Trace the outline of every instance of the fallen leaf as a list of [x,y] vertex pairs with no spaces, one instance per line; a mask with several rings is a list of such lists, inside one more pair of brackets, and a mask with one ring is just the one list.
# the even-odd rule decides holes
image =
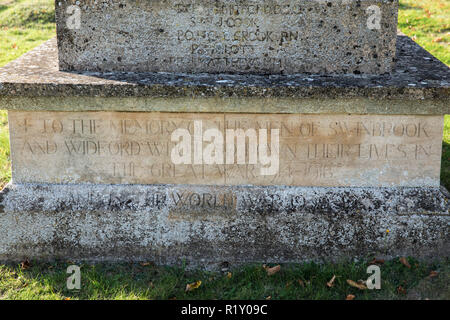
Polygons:
[[431,271],[429,277],[430,278],[432,278],[438,276],[438,272],[436,271]]
[[26,260],[21,262],[21,269],[24,270],[29,269],[27,268],[31,267],[31,264],[27,258]]
[[281,270],[281,266],[279,265],[276,266],[271,268],[269,267],[265,267],[266,273],[267,271],[268,276],[271,276],[277,273]]
[[355,295],[349,294],[348,296],[347,294],[346,300],[353,300],[355,297]]
[[155,264],[152,262],[141,262],[140,265],[143,266],[151,266]]
[[405,257],[401,257],[399,260],[402,264],[408,268],[411,268],[411,266]]
[[199,281],[189,284],[186,285],[186,290],[184,291],[188,292],[196,289],[200,287],[202,283],[202,281]]
[[347,283],[351,286],[357,288],[361,290],[363,290],[367,289],[366,285],[359,283],[356,282],[352,280],[347,280]]
[[266,297],[266,300],[271,300],[271,298],[273,297],[270,296]]
[[401,286],[400,285],[397,289],[398,294],[406,294],[406,289],[405,289]]
[[327,286],[330,288],[334,286],[334,282],[336,277],[334,274],[332,278],[328,283],[327,281]]
[[230,272],[227,273],[227,278],[230,279],[231,279],[232,275],[232,273]]
[[71,300],[71,298],[69,297],[65,297],[64,300]]
[[303,280],[300,279],[297,281],[298,283],[301,287],[305,287],[305,284]]
[[381,259],[373,258],[374,259],[370,261],[369,264],[374,265],[379,265],[384,264],[385,260]]

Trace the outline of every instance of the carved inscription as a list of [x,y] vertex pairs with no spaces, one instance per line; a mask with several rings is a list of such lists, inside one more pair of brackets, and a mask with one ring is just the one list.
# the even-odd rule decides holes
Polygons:
[[[335,1],[285,0],[264,1],[256,0],[180,0],[174,1],[155,0],[151,1],[124,1],[120,3],[113,1],[104,2],[88,1],[82,8],[83,27],[73,32],[62,25],[57,25],[60,35],[61,66],[84,70],[97,70],[189,72],[275,73],[325,72],[342,73],[383,73],[391,70],[392,56],[395,48],[397,3],[378,0],[352,1],[341,0]],[[374,32],[367,27],[368,16],[366,9],[372,5],[378,5],[384,21]],[[68,17],[65,8],[73,3],[67,0],[56,8],[59,21],[66,21]],[[97,31],[98,25],[102,25],[101,32]],[[90,39],[89,43],[84,42],[86,38]],[[104,50],[102,44],[109,49]]]
[[[9,116],[10,121],[13,174],[14,182],[162,184],[255,185],[336,186],[439,186],[441,143],[443,122],[440,116],[277,115],[273,114],[258,115],[236,114],[203,114],[84,112],[30,112],[10,111]],[[206,195],[193,195],[182,194],[173,196],[174,203],[192,202],[205,207],[226,206],[227,201]],[[174,150],[179,143],[172,135],[180,130],[193,137],[188,144],[187,163],[173,161]],[[206,154],[212,150],[212,140],[206,136],[212,130],[218,133],[221,140],[215,145],[213,162],[205,161]],[[275,154],[275,146],[278,150],[278,163],[275,171],[263,174],[263,169],[271,165],[268,159]],[[258,133],[264,130],[267,134],[267,144],[251,144],[262,141]],[[261,161],[261,147],[266,148],[267,162]],[[236,132],[243,132],[243,140],[237,137]]]
[[[301,18],[306,9],[303,4],[294,2],[290,3],[283,2],[270,4],[262,4],[249,2],[235,3],[229,3],[217,1],[213,6],[206,6],[202,3],[174,3],[173,8],[177,15],[186,15],[189,22],[187,26],[176,30],[176,40],[182,45],[188,46],[188,53],[182,56],[169,57],[167,62],[177,64],[190,63],[207,66],[211,68],[237,69],[248,70],[284,70],[292,59],[284,57],[291,46],[295,47],[302,38],[302,32],[305,28],[305,20]],[[267,20],[273,20],[283,22],[281,29],[276,23],[268,27]],[[261,48],[265,49],[265,54],[261,55]]]

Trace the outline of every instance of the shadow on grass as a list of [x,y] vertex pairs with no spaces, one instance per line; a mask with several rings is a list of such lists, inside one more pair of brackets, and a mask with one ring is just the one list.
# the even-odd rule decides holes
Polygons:
[[400,3],[399,6],[399,10],[422,10],[424,9],[420,7],[416,7],[412,6],[402,3]]
[[450,189],[450,143],[444,142],[443,143],[442,155],[441,174],[441,184],[445,186],[449,191]]

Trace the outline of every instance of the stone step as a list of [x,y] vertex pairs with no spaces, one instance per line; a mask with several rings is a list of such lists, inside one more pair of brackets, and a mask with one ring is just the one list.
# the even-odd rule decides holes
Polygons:
[[445,188],[306,188],[277,186],[271,187],[224,187],[161,185],[157,186],[131,185],[79,185],[11,184],[0,193],[0,261],[20,261],[26,258],[34,260],[146,261],[175,265],[184,262],[191,268],[195,267],[219,269],[224,265],[232,267],[247,262],[270,263],[284,263],[326,259],[337,261],[346,258],[413,256],[417,258],[449,257],[449,197]]

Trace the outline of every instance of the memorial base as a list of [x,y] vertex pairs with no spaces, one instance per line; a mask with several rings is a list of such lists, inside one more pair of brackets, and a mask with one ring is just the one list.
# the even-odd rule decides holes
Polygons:
[[[11,144],[12,182],[0,194],[0,260],[36,259],[40,260],[145,261],[171,265],[187,263],[189,267],[216,268],[250,262],[281,263],[379,256],[449,257],[449,194],[440,187],[443,115],[450,114],[450,69],[404,35],[398,35],[396,66],[390,75],[329,75],[325,74],[249,75],[118,72],[64,72],[59,70],[57,44],[53,39],[0,69],[0,108],[8,109]],[[227,132],[240,129],[249,131],[249,137],[267,133],[266,139],[241,147],[249,159],[233,163],[234,137]],[[195,142],[187,162],[174,161],[174,132],[184,128],[188,141]],[[279,156],[269,160],[275,176],[259,169],[269,167],[262,146],[268,147],[270,133],[270,151],[279,149]],[[210,129],[216,133],[218,148],[208,154],[210,136],[201,136]],[[208,156],[223,153],[211,166]],[[257,161],[249,161],[257,154]]]

